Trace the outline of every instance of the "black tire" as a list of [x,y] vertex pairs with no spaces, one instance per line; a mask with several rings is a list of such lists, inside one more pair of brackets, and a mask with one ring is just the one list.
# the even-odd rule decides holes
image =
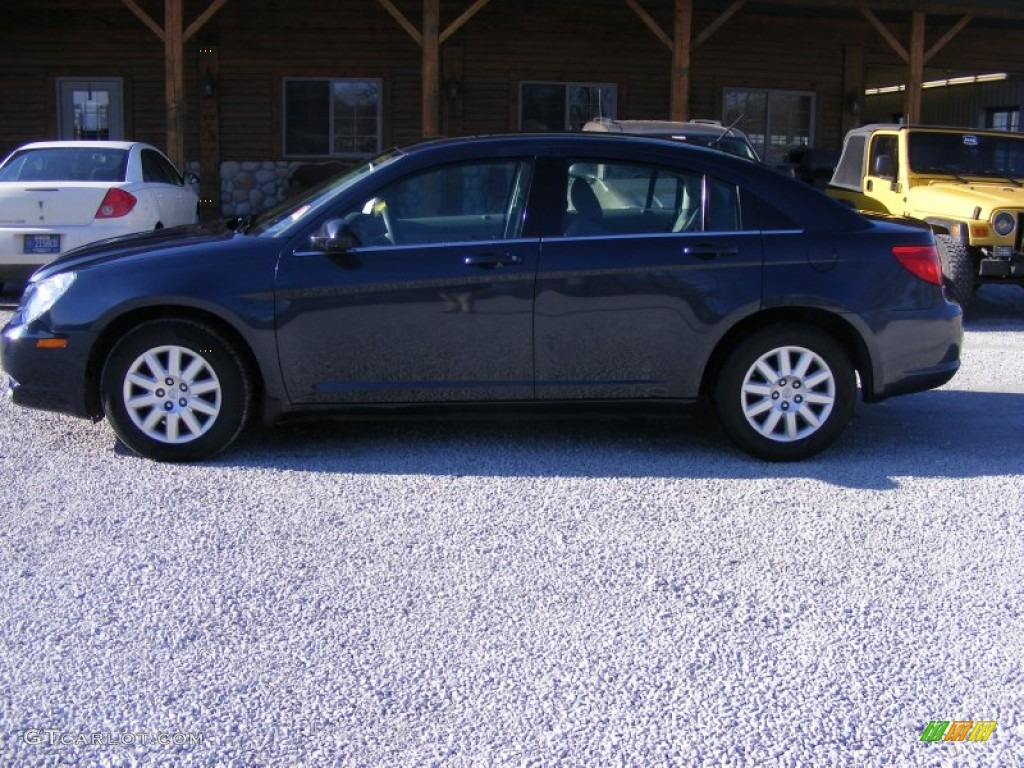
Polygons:
[[839,437],[853,413],[856,402],[856,375],[847,353],[830,335],[816,328],[795,324],[780,324],[762,329],[740,342],[725,361],[715,386],[714,400],[719,419],[726,433],[737,446],[751,455],[767,461],[796,461],[813,456],[831,445]]
[[104,365],[101,376],[101,396],[106,415],[115,432],[125,445],[138,454],[159,461],[194,461],[210,457],[230,445],[245,427],[251,407],[252,387],[243,362],[237,351],[217,331],[202,323],[181,318],[147,322],[129,331],[114,345]]
[[961,241],[955,239],[948,235],[936,235],[936,242],[941,264],[947,294],[965,310],[973,298],[977,283],[976,267],[968,249]]

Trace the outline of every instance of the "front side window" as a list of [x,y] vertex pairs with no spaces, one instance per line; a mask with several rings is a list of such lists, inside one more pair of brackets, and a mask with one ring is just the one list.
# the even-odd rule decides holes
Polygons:
[[361,246],[401,246],[511,239],[519,236],[532,165],[526,161],[497,159],[456,164],[436,168],[407,177],[382,189],[341,216]]
[[617,106],[617,88],[613,83],[524,82],[520,86],[519,129],[527,132],[580,131],[588,121],[600,118],[615,119]]
[[284,80],[284,156],[324,156],[357,157],[370,156],[380,151],[382,140],[382,81],[378,79],[296,79]]
[[735,185],[699,173],[674,170],[648,165],[579,161],[568,166],[567,195],[562,234],[566,237],[576,237],[698,232],[728,232],[741,230],[739,195]]
[[895,178],[899,167],[899,145],[897,135],[884,134],[875,137],[871,142],[870,165],[870,175],[886,178]]

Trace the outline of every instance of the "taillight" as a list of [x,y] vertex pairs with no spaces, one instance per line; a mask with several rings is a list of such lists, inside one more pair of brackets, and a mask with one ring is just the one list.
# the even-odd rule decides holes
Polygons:
[[118,188],[110,188],[106,194],[95,214],[95,219],[106,219],[122,217],[131,212],[137,203],[137,198],[128,192]]
[[934,245],[917,245],[913,246],[894,246],[891,251],[901,265],[920,279],[938,286],[943,285],[941,266],[937,250]]

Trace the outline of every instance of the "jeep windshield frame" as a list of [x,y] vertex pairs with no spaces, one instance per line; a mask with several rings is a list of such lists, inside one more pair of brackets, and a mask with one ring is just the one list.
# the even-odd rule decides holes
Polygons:
[[909,130],[907,137],[907,159],[910,173],[922,175],[949,175],[961,181],[966,177],[995,177],[1017,183],[1024,177],[1024,136],[998,135],[982,132],[959,131]]

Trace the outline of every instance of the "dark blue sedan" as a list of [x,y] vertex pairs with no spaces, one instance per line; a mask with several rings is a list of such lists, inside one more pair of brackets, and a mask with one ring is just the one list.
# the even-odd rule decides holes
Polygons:
[[391,152],[254,220],[120,238],[71,252],[36,272],[2,337],[2,362],[15,403],[109,421],[122,442],[145,457],[172,461],[201,459],[228,447],[251,419],[269,424],[291,416],[477,408],[482,405],[533,407],[585,402],[620,408],[637,402],[669,408],[704,397],[713,402],[725,431],[741,449],[767,460],[796,460],[816,454],[836,440],[854,410],[858,387],[865,402],[932,388],[947,382],[958,369],[962,335],[960,308],[944,295],[941,268],[931,231],[868,219],[796,181],[724,154],[652,138],[578,134],[441,140]]

